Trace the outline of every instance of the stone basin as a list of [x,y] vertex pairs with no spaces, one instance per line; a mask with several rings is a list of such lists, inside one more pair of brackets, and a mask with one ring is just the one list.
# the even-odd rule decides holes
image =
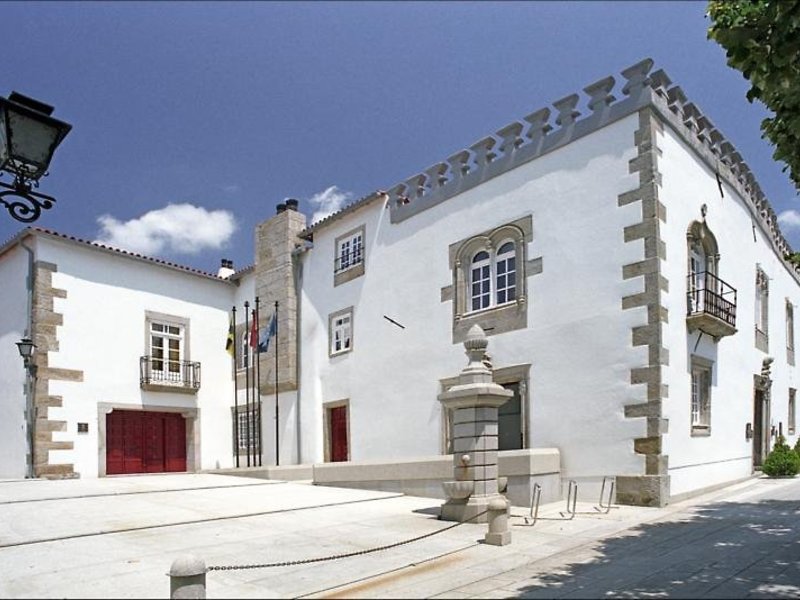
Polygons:
[[443,489],[448,499],[458,500],[467,498],[474,492],[474,482],[470,480],[471,481],[448,481],[442,482]]

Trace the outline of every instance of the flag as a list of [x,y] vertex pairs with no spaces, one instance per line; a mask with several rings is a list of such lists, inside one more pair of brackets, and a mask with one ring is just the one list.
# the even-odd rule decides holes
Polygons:
[[251,326],[249,336],[249,344],[253,349],[257,348],[258,342],[258,326],[256,314],[255,310],[251,310]]
[[226,350],[232,357],[234,356],[235,340],[235,330],[234,326],[233,315],[231,315],[228,333],[226,343]]
[[261,330],[258,342],[258,352],[267,352],[270,338],[276,335],[277,331],[277,321],[276,314],[273,313],[268,327]]

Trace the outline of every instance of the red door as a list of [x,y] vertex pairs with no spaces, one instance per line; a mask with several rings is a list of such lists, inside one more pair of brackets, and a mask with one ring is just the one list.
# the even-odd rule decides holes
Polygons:
[[181,414],[140,411],[124,411],[114,410],[106,416],[107,474],[151,473],[158,472],[186,471],[186,444],[185,421]]
[[330,409],[330,458],[331,462],[342,462],[348,460],[347,412],[347,406],[342,406]]

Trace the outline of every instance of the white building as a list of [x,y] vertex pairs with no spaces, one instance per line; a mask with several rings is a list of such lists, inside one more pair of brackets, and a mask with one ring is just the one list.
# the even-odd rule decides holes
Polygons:
[[[224,279],[39,230],[27,229],[0,250],[0,266],[10,309],[0,320],[3,445],[0,476],[24,476],[26,463],[25,374],[13,343],[29,332],[37,343],[38,378],[31,401],[36,406],[34,464],[37,474],[102,475],[120,470],[108,449],[135,457],[122,471],[223,468],[233,466],[233,369],[223,344],[231,307],[261,299],[260,327],[268,324],[274,302],[279,301],[278,338],[261,357],[263,464],[291,464],[319,464],[309,472],[319,482],[435,492],[451,442],[451,425],[437,398],[465,365],[461,341],[474,323],[486,330],[495,380],[516,392],[499,417],[500,465],[525,499],[532,480],[573,480],[594,486],[606,475],[616,477],[618,501],[652,505],[750,476],[779,432],[795,442],[794,304],[800,302],[800,277],[783,256],[790,251],[770,207],[740,154],[648,59],[623,71],[624,82],[614,99],[611,76],[586,87],[587,109],[575,93],[527,116],[384,192],[375,192],[309,228],[293,202],[256,228],[255,265]],[[129,452],[117,446],[147,427],[160,428],[164,460],[144,442]],[[24,313],[27,273],[35,273],[29,314]],[[281,413],[275,428],[275,348]],[[238,397],[244,404],[245,371],[238,371]],[[247,344],[244,325],[236,332],[237,348]],[[202,381],[195,382],[195,362],[202,366]]]

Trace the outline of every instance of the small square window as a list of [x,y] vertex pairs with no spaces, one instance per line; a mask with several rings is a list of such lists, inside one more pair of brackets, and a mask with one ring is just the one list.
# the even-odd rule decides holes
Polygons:
[[334,271],[334,285],[337,286],[364,274],[366,229],[363,225],[336,238],[335,242]]
[[83,422],[79,422],[78,424],[77,422],[77,432],[80,433],[88,433],[88,423]]

